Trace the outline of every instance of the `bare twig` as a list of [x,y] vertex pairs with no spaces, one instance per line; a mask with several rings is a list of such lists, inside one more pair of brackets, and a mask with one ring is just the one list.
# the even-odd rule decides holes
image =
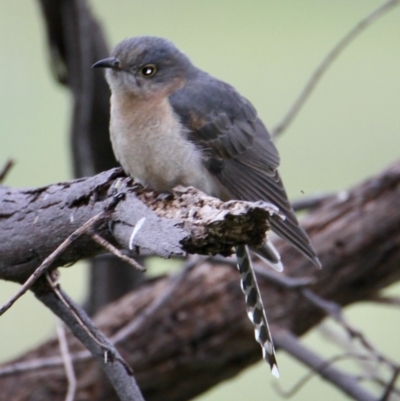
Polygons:
[[0,316],[6,312],[17,300],[29,290],[38,279],[52,264],[71,244],[83,235],[91,231],[98,221],[103,218],[126,196],[122,193],[114,196],[110,203],[106,206],[102,212],[94,216],[65,239],[42,263],[31,275],[28,279],[12,297],[0,308]]
[[82,235],[88,232],[98,220],[103,216],[103,212],[96,215],[86,222],[86,223],[76,230],[61,243],[43,262],[31,275],[28,279],[20,288],[0,309],[0,316],[6,312],[18,299],[28,291],[43,273],[47,270],[60,254],[61,254],[76,240]]
[[316,279],[310,278],[296,278],[283,275],[269,270],[264,266],[261,267],[258,263],[255,267],[256,273],[265,279],[274,284],[282,288],[289,289],[296,289],[303,288],[314,283]]
[[65,296],[60,289],[58,282],[52,280],[51,274],[47,273],[46,276],[47,281],[60,301],[62,302],[79,324],[89,337],[103,349],[104,360],[106,364],[111,355],[112,360],[116,359],[124,365],[127,371],[131,372],[130,366],[120,357],[114,355],[113,348],[104,342],[97,338],[94,332],[92,332],[88,326],[86,326],[84,322],[79,315],[79,311],[75,310],[74,305],[70,301],[70,299]]
[[[254,268],[257,275],[279,287],[284,288],[289,290],[303,288],[308,286],[314,283],[316,279],[306,277],[302,278],[292,277],[285,275],[269,269],[269,267],[265,265],[265,262],[260,262],[258,261],[254,263]],[[213,262],[227,264],[231,266],[236,269],[236,258],[232,257],[223,257],[219,255],[214,255],[209,257],[209,261]]]
[[302,289],[301,292],[308,300],[318,307],[324,311],[344,328],[348,334],[352,339],[358,339],[363,347],[372,354],[377,361],[387,364],[390,368],[395,369],[397,368],[397,365],[391,361],[380,352],[378,350],[366,337],[362,332],[354,327],[347,321],[343,315],[340,305],[332,301],[328,301],[323,299],[309,289]]
[[152,302],[137,318],[121,329],[109,339],[114,345],[127,338],[140,328],[143,330],[143,326],[152,324],[152,317],[154,317],[157,311],[161,309],[168,301],[177,289],[191,269],[192,269],[199,263],[203,262],[206,258],[201,256],[195,255],[188,259],[182,269],[170,278],[170,282],[164,293]]
[[[166,304],[175,291],[186,276],[189,271],[200,263],[204,262],[209,257],[205,256],[194,255],[189,257],[182,267],[180,271],[173,275],[169,278],[170,283],[163,294],[152,302],[139,316],[128,325],[124,327],[116,333],[110,338],[110,342],[114,345],[122,341],[134,333],[145,324],[151,324],[151,317]],[[63,365],[63,359],[59,357],[52,357],[50,358],[42,358],[24,362],[20,362],[2,367],[0,369],[0,377],[11,375],[16,373],[25,372],[42,368],[51,368]],[[87,360],[93,356],[87,351],[82,351],[70,354],[71,360],[75,362]],[[60,298],[65,305],[66,302],[61,293]],[[84,325],[81,324],[85,331],[90,335]],[[70,309],[70,305],[66,305]],[[102,346],[105,344],[98,344]]]
[[[363,377],[368,377],[366,376],[377,378],[379,377],[379,371],[382,366],[382,363],[376,356],[369,351],[366,353],[365,349],[362,344],[356,343],[350,338],[346,329],[339,333],[327,324],[323,324],[318,327],[318,331],[324,339],[328,342],[336,345],[347,353],[361,352],[369,356],[368,360],[357,359],[355,362],[363,372],[356,378]],[[391,370],[393,369],[384,362],[383,366]],[[339,325],[340,330],[344,328]]]
[[[381,378],[377,377],[373,375],[360,375],[355,378],[360,382],[364,382],[366,381],[374,383],[378,385],[387,389],[388,385],[387,381],[386,381]],[[400,395],[400,391],[398,388],[394,387],[391,390],[391,395],[395,394],[398,396]],[[392,373],[392,377],[393,379],[393,375]],[[390,400],[393,401],[395,400]]]
[[68,345],[65,333],[65,329],[63,324],[60,320],[57,324],[57,333],[60,349],[61,354],[67,378],[68,384],[68,390],[64,401],[74,401],[77,386],[77,382],[72,362],[71,356],[69,352]]
[[332,357],[325,361],[317,368],[313,368],[309,371],[296,383],[288,390],[284,390],[280,387],[279,383],[274,383],[275,388],[280,395],[286,398],[291,397],[301,390],[312,378],[317,376],[321,370],[325,368],[334,364],[334,363],[348,359],[369,360],[368,356],[364,355],[354,354],[350,353],[346,353]]
[[137,261],[132,258],[129,257],[124,254],[110,243],[99,235],[95,233],[95,234],[92,235],[92,239],[101,246],[103,247],[111,253],[123,261],[129,264],[139,271],[141,272],[145,272],[146,268],[140,265]]
[[[174,399],[174,394],[179,394],[181,382],[190,383],[190,389],[199,384],[199,380],[190,382],[192,373],[191,366],[201,366],[204,380],[211,378],[212,383],[190,393],[196,394],[218,381],[221,370],[224,379],[246,357],[249,363],[257,360],[258,349],[254,350],[254,342],[250,337],[247,321],[242,321],[243,315],[241,294],[237,290],[237,273],[219,263],[214,265],[207,263],[199,270],[188,275],[178,288],[178,296],[173,296],[163,308],[164,312],[158,311],[152,325],[143,332],[137,330],[134,336],[120,346],[137,369],[143,384],[143,391],[150,392],[158,386],[157,377],[171,371],[165,369],[172,364],[164,364],[169,358],[180,361],[175,371],[177,380],[162,380],[162,399]],[[349,192],[349,202],[341,202],[335,199],[327,203],[318,213],[314,212],[304,223],[314,236],[313,241],[327,262],[325,268],[317,274],[306,266],[299,268],[298,255],[286,248],[287,275],[300,278],[303,273],[317,280],[311,287],[320,297],[325,296],[344,307],[349,304],[367,299],[389,284],[398,280],[398,253],[400,238],[397,228],[398,216],[394,213],[387,217],[387,210],[397,210],[400,188],[398,184],[400,164],[386,173]],[[292,330],[299,336],[319,323],[323,317],[315,305],[301,296],[302,286],[295,291],[285,290],[264,282],[261,287],[271,296],[266,299],[270,307],[273,326]],[[163,282],[151,283],[121,302],[110,306],[99,317],[99,322],[107,333],[114,334],[139,316],[171,284],[166,278]],[[95,364],[87,364],[88,376],[96,378],[82,378],[82,392],[87,384],[93,386],[97,377]],[[59,352],[54,341],[28,358]],[[159,342],[156,353],[153,347],[148,347],[148,352],[143,352],[142,347],[147,347],[150,340],[153,345],[159,337],[169,337],[167,341]],[[37,372],[40,377],[48,373],[49,377],[59,377],[63,374],[59,368],[54,373],[48,370]],[[344,237],[348,239],[344,253],[340,247],[331,247]],[[203,327],[210,314],[225,306],[224,313],[219,313]],[[25,376],[30,388],[34,387],[35,373]],[[195,338],[196,352],[180,354],[180,347],[191,350]],[[236,330],[226,335],[228,324],[232,330],[240,326],[240,341]],[[209,312],[199,319],[198,310],[207,307]],[[166,332],[164,323],[171,324],[170,337],[162,334]],[[244,352],[229,347],[244,343]],[[180,317],[179,312],[185,307],[194,313],[186,313]],[[192,297],[189,305],[184,299],[188,296]],[[152,392],[154,400],[161,395]],[[129,238],[131,223],[125,237]],[[285,250],[285,244],[280,244],[279,249]],[[1,383],[14,381],[11,377]],[[324,362],[322,357],[316,367]],[[219,368],[213,368],[217,360]],[[352,242],[357,234],[357,243]],[[171,348],[176,355],[171,357]],[[123,316],[117,319],[119,311]],[[183,395],[189,386],[185,385]],[[64,386],[62,397],[67,390]],[[213,335],[218,330],[220,336]],[[202,327],[196,326],[201,321]],[[159,360],[163,367],[158,367]]]
[[[39,358],[21,362],[14,363],[0,367],[0,377],[3,377],[20,373],[32,371],[40,369],[59,367],[63,365],[63,358],[59,356],[52,356],[54,357]],[[88,350],[82,350],[84,351],[77,352],[70,355],[73,362],[86,360],[92,357]]]
[[394,392],[395,388],[395,384],[399,376],[400,372],[400,371],[399,367],[394,370],[394,371],[391,379],[385,390],[385,391],[379,401],[389,401],[389,399],[390,395]]
[[389,0],[375,10],[355,25],[337,44],[322,61],[312,75],[304,88],[296,100],[282,120],[272,131],[273,138],[275,138],[285,130],[297,115],[301,108],[305,103],[317,84],[333,62],[340,54],[356,37],[376,20],[387,12],[392,8],[400,3],[400,0]]
[[15,164],[14,160],[10,159],[8,160],[7,160],[5,164],[0,171],[0,183],[5,179],[10,170],[13,166]]
[[[180,271],[171,277],[169,286],[164,290],[166,291],[152,303],[134,320],[128,325],[124,327],[117,332],[109,339],[112,344],[115,345],[127,338],[135,332],[145,324],[151,324],[151,317],[155,315],[157,311],[163,307],[174,293],[189,271],[200,263],[204,262],[208,257],[196,255],[189,257]],[[46,368],[60,367],[63,363],[63,358],[59,357],[50,357],[48,358],[40,358],[29,361],[6,365],[0,368],[0,377],[8,376],[13,374]],[[69,354],[72,361],[83,361],[92,357],[87,350]],[[103,346],[105,344],[99,344]]]
[[[370,374],[366,373],[367,374],[362,374],[354,376],[356,380],[360,383],[364,383],[366,382],[368,383],[377,385],[382,388],[386,389],[388,386],[388,382],[382,378],[374,374]],[[396,388],[392,388],[392,393],[395,394],[399,394],[398,390]],[[381,400],[377,398],[377,401]],[[390,400],[393,401],[395,400]]]
[[[95,327],[93,323],[80,306],[78,305],[63,292],[61,298],[54,292],[54,288],[45,280],[41,280],[33,286],[32,290],[40,301],[48,307],[69,327],[72,332],[92,354],[109,378],[113,386],[121,401],[144,401],[143,397],[134,377],[132,371],[109,340]],[[76,324],[76,316],[70,313],[72,308],[83,324]],[[104,348],[108,349],[107,358],[104,357]],[[67,307],[61,299],[65,300],[70,307]],[[92,335],[88,335],[89,330]],[[93,341],[94,337],[98,341]]]
[[396,306],[400,306],[400,298],[396,297],[382,296],[378,296],[371,299],[372,302],[382,304]]
[[49,284],[53,289],[54,293],[56,294],[58,298],[64,305],[82,328],[93,341],[97,343],[100,347],[104,348],[105,358],[107,358],[106,353],[112,350],[108,346],[100,341],[96,337],[89,329],[80,318],[78,313],[74,309],[72,304],[68,302],[68,300],[63,294],[60,290],[59,285],[57,281],[53,281],[51,274],[47,273],[46,275],[46,279]]
[[300,343],[297,337],[288,331],[284,330],[276,330],[274,333],[274,340],[277,347],[286,351],[292,356],[307,366],[320,373],[321,376],[332,383],[338,388],[356,400],[361,401],[376,401],[375,397],[369,393],[359,385],[356,379],[350,375],[341,371],[334,367],[326,364],[326,361]]
[[[114,345],[124,340],[135,332],[145,324],[151,324],[151,318],[159,310],[163,307],[174,293],[189,271],[198,264],[203,262],[209,257],[194,255],[189,258],[179,272],[171,276],[169,286],[164,290],[166,291],[152,303],[134,320],[128,325],[124,327],[114,334],[109,340]],[[48,358],[40,358],[24,362],[20,362],[0,367],[0,377],[6,376],[18,373],[30,371],[45,368],[60,367],[63,363],[62,357],[50,357]],[[71,361],[83,361],[92,357],[87,350],[70,354]]]

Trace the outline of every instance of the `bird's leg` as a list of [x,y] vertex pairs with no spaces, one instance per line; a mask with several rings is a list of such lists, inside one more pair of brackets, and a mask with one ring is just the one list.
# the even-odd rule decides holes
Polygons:
[[247,245],[241,245],[235,247],[237,258],[237,266],[241,276],[241,286],[242,290],[245,295],[247,314],[254,326],[255,334],[255,339],[261,344],[264,359],[269,363],[273,376],[279,377],[275,351],[271,334],[261,296],[258,286],[248,247]]

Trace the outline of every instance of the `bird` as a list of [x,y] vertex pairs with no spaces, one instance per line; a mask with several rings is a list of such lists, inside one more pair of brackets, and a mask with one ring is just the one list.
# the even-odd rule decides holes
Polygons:
[[[268,201],[277,207],[284,217],[272,215],[269,222],[275,234],[288,241],[317,266],[322,267],[306,233],[300,226],[289,201],[278,171],[280,160],[278,151],[268,131],[252,104],[231,85],[212,76],[194,65],[188,56],[167,39],[150,36],[142,36],[126,39],[117,44],[109,57],[98,61],[91,67],[106,69],[105,76],[111,91],[110,106],[110,137],[114,153],[125,172],[139,182],[161,193],[171,193],[175,185],[192,186],[209,195],[223,200]],[[256,340],[260,343],[264,358],[269,364],[273,374],[279,377],[273,342],[247,245],[239,245],[235,248],[241,280],[241,288],[245,295],[248,315],[254,326]],[[278,251],[267,237],[264,245],[254,251],[279,271],[283,268]]]

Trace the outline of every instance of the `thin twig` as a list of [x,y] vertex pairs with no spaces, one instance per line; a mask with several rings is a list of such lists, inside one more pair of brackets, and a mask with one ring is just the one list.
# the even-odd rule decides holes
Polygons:
[[190,271],[192,269],[199,263],[203,262],[207,257],[195,255],[188,259],[182,269],[171,277],[169,284],[162,295],[158,297],[138,316],[131,322],[120,330],[109,339],[113,344],[117,344],[131,335],[136,332],[140,328],[143,332],[143,327],[152,323],[152,317],[154,317],[157,311],[166,304],[172,295],[173,295],[180,284]]
[[38,279],[65,250],[75,241],[83,235],[89,232],[99,220],[103,218],[126,196],[123,192],[114,196],[110,203],[106,206],[102,212],[94,216],[65,239],[42,263],[31,275],[15,294],[0,308],[0,316],[6,312],[19,298],[27,292]]
[[400,0],[389,0],[375,10],[366,17],[357,23],[337,44],[328,54],[314,72],[300,94],[283,119],[272,131],[272,136],[275,138],[285,130],[294,119],[324,74],[326,72],[333,62],[348,45],[364,30],[385,13],[395,6],[399,4]]
[[135,260],[134,259],[127,256],[105,239],[99,235],[95,233],[92,235],[92,239],[101,246],[120,259],[129,264],[141,272],[145,272],[146,268],[142,266]]
[[[74,317],[79,324],[89,337],[107,352],[111,351],[110,347],[98,340],[95,336],[84,323],[80,318],[78,314],[74,309],[72,304],[68,302],[68,301],[63,295],[59,288],[59,285],[57,281],[53,281],[53,279],[50,272],[46,274],[46,279],[51,287],[58,298],[64,305]],[[107,357],[105,354],[105,358]]]
[[14,160],[10,159],[8,160],[7,160],[5,164],[1,170],[0,171],[0,183],[5,179],[10,170],[13,166],[15,164]]
[[389,398],[395,388],[395,384],[399,376],[400,372],[400,371],[399,367],[394,370],[394,371],[391,379],[385,390],[385,391],[379,401],[389,401]]
[[[392,382],[395,377],[397,371],[398,373],[399,369],[398,369],[393,372],[392,377],[390,382],[388,383],[384,380],[378,377],[359,376],[358,375],[357,380],[362,381],[369,381],[379,385],[380,387],[384,387],[386,391],[384,392],[383,396],[385,396],[388,386],[390,387]],[[388,395],[393,395],[395,394],[398,398],[400,395],[400,389],[396,388],[394,386],[390,388],[391,391],[392,392]],[[390,397],[388,400],[392,400]],[[382,401],[382,399],[379,399],[379,401]]]
[[[42,280],[39,285],[31,287],[37,298],[49,308],[69,327],[72,332],[92,354],[108,376],[118,396],[121,401],[144,401],[143,397],[134,377],[132,370],[123,359],[120,355],[117,350],[101,332],[96,327],[81,307],[69,298],[67,294],[63,293],[61,299],[55,292],[53,286],[50,286],[46,280]],[[71,309],[75,311],[84,325],[76,324],[76,317],[71,314]],[[104,348],[109,350],[107,353],[108,358],[104,359]],[[85,327],[94,335],[90,336],[88,332],[82,328]],[[66,300],[70,307],[66,307],[62,299]],[[93,341],[94,336],[99,341]],[[99,343],[104,344],[99,347]]]
[[335,356],[323,361],[321,365],[315,368],[312,368],[288,390],[284,390],[280,387],[279,383],[274,383],[275,390],[282,396],[286,398],[290,398],[301,390],[312,378],[317,376],[320,371],[338,362],[343,360],[350,359],[369,360],[368,356],[364,355],[356,354],[343,354]]
[[277,347],[284,350],[289,354],[307,366],[315,370],[318,370],[321,376],[335,385],[339,389],[359,401],[376,401],[376,398],[360,386],[355,378],[348,374],[343,372],[332,366],[326,366],[326,361],[302,344],[295,335],[286,330],[274,330],[274,340]]
[[[387,388],[388,387],[388,383],[382,379],[380,378],[375,377],[369,379],[369,381],[370,381],[379,385],[379,386]],[[390,395],[395,395],[397,396],[396,400],[398,401],[400,394],[400,389],[393,387],[392,386]],[[394,401],[396,399],[389,398],[388,400]],[[392,377],[394,377],[393,375]],[[360,380],[362,380],[361,378]],[[380,399],[379,401],[381,401]],[[390,383],[389,384],[390,386]]]
[[369,300],[373,302],[386,305],[399,306],[400,306],[400,298],[398,297],[381,296],[377,296]]
[[86,223],[76,230],[63,241],[43,262],[31,275],[27,280],[20,288],[0,309],[0,316],[6,312],[19,298],[27,292],[38,279],[51,265],[56,259],[59,256],[77,239],[84,234],[103,216],[103,212],[96,215],[86,222]]
[[77,386],[77,382],[74,370],[70,352],[69,353],[68,345],[65,333],[65,328],[64,324],[60,321],[58,321],[57,325],[57,333],[60,349],[61,354],[67,378],[68,384],[68,390],[64,401],[74,401]]
[[[62,357],[58,356],[52,356],[54,357],[39,358],[26,361],[22,362],[18,362],[10,364],[0,367],[0,377],[3,377],[25,372],[41,369],[52,368],[59,367],[63,365],[63,361]],[[71,354],[71,359],[73,362],[86,360],[92,357],[89,351],[85,350],[77,352]]]
[[263,266],[261,268],[260,264],[255,264],[255,272],[266,280],[282,288],[288,289],[292,290],[306,287],[314,283],[316,279],[306,277],[302,278],[298,278],[287,276],[283,274],[279,274],[269,270]]
[[[384,397],[390,387],[390,391],[389,395],[397,394],[395,395],[399,396],[400,394],[400,390],[394,386],[399,370],[399,367],[392,372],[392,377],[390,382],[388,384],[386,381],[381,378],[376,376],[377,375],[362,375],[356,376],[356,378],[359,382],[363,382],[367,381],[372,382],[379,385],[380,387],[384,387],[385,389],[384,393],[381,398],[376,401],[382,401],[382,397]],[[385,400],[388,401],[388,399]],[[395,379],[394,381],[392,380]]]
[[[354,343],[351,338],[349,342],[349,336],[346,330],[343,330],[340,334],[327,324],[322,324],[317,329],[322,337],[328,342],[336,345],[340,348],[344,350],[344,352],[349,352],[353,353],[357,351],[365,354],[365,349],[362,345],[358,343]],[[364,373],[364,376],[368,375],[372,377],[379,377],[379,370],[382,366],[382,362],[373,354],[369,354],[369,350],[367,354],[371,356],[367,364],[365,360],[357,360],[355,361],[359,367]],[[392,369],[389,365],[388,368]],[[342,329],[342,326],[338,326]],[[384,366],[386,367],[386,363]]]
[[325,300],[319,296],[309,289],[304,289],[304,288],[300,290],[304,297],[314,304],[316,306],[324,311],[328,315],[331,317],[343,327],[352,339],[358,339],[360,343],[365,349],[373,354],[378,361],[387,364],[390,368],[395,369],[397,365],[391,361],[386,357],[380,353],[376,347],[372,345],[372,344],[361,331],[353,327],[345,318],[343,314],[342,309],[339,304],[332,301]]
[[[151,324],[151,318],[161,307],[165,305],[170,298],[191,269],[200,263],[205,261],[208,257],[195,255],[188,259],[181,270],[170,278],[170,283],[163,294],[155,300],[137,317],[131,323],[120,330],[110,338],[110,342],[114,345],[122,341],[142,327],[143,324]],[[20,362],[0,367],[0,377],[11,375],[17,373],[35,370],[42,368],[48,368],[59,367],[64,363],[61,357],[50,357],[32,360],[24,362]],[[70,354],[73,362],[91,359],[92,355],[86,350]]]

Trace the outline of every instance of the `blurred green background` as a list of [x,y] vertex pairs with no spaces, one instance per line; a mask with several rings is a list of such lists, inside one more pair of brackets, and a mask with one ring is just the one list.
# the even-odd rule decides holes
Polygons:
[[[155,35],[169,38],[188,54],[196,65],[233,85],[255,105],[266,125],[272,128],[280,121],[317,65],[337,41],[362,18],[383,2],[372,0],[338,0],[334,1],[312,0],[229,1],[213,0],[147,0],[91,0],[92,9],[102,22],[111,47],[123,38],[139,35]],[[400,6],[374,24],[351,44],[334,64],[309,100],[299,116],[277,143],[282,159],[281,173],[290,196],[296,198],[320,192],[344,189],[378,172],[400,156]],[[55,84],[50,73],[45,37],[40,12],[36,2],[23,0],[2,0],[0,7],[0,166],[11,156],[17,163],[3,184],[15,187],[33,187],[70,179],[71,173],[68,136],[70,109],[70,97],[68,92]],[[0,319],[0,361],[12,358],[41,342],[54,332],[55,318],[28,293]],[[398,310],[366,304],[348,308],[345,313],[373,342],[394,359],[400,360]],[[253,396],[259,399],[280,399],[271,386],[274,381],[265,365],[261,362],[240,376],[223,384],[197,399],[203,401],[244,400]],[[87,282],[85,264],[81,263],[69,269],[62,269],[62,286],[78,300],[83,301]],[[335,400],[348,398],[325,382],[315,379],[292,398],[296,400],[314,399]],[[307,371],[280,351],[278,355],[282,379],[278,383],[287,390]],[[305,337],[304,342],[325,355],[339,352],[315,331]],[[1,304],[18,288],[14,284],[0,282]],[[398,295],[400,288],[395,286],[387,291]]]

